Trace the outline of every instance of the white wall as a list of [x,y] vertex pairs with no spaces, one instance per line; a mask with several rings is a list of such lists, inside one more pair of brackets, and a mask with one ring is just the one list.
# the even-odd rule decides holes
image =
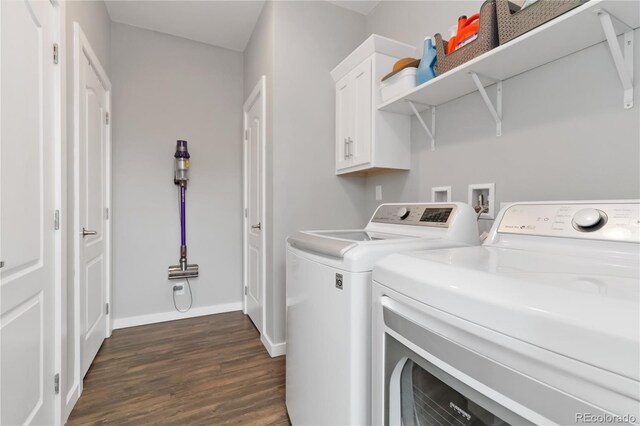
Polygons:
[[373,33],[387,36],[417,46],[419,55],[422,55],[424,36],[432,36],[436,33],[448,34],[448,29],[452,26],[457,25],[457,18],[461,15],[470,15],[478,11],[484,0],[428,0],[408,1],[401,0],[397,1],[381,1],[366,18],[366,30],[368,35]]
[[[241,149],[243,81],[243,57],[240,53],[150,31],[113,23],[111,29],[112,81],[113,85],[114,205],[114,263],[113,314],[116,327],[138,321],[135,317],[150,315],[146,320],[153,320],[175,314],[172,298],[172,282],[167,280],[167,266],[178,263],[180,242],[177,188],[173,183],[173,157],[177,138],[188,140],[191,157],[190,181],[187,193],[187,238],[189,262],[200,264],[200,277],[190,280],[193,291],[193,310],[241,309],[242,178]],[[185,308],[188,303],[188,294],[178,297],[178,303]]]
[[[79,0],[66,1],[67,45],[69,49],[70,60],[72,61],[73,33],[73,21],[80,22],[84,32],[101,64],[106,73],[109,74],[111,62],[110,57],[110,31],[111,21],[107,10],[103,0],[99,0],[93,1]],[[74,71],[69,68],[68,72]]]
[[324,1],[274,1],[275,16],[274,97],[273,158],[273,274],[270,278],[273,295],[273,315],[267,318],[267,326],[272,340],[279,343],[285,339],[286,288],[285,281],[285,247],[286,237],[298,230],[305,229],[362,227],[367,218],[364,203],[364,179],[335,177],[335,85],[329,72],[365,39],[365,17]]
[[337,178],[334,173],[335,107],[335,86],[329,74],[332,69],[365,39],[365,17],[323,1],[279,1],[267,2],[245,52],[245,98],[250,93],[261,75],[267,75],[267,170],[267,255],[265,307],[267,311],[265,332],[272,343],[279,344],[285,341],[286,290],[285,279],[285,244],[287,236],[301,229],[360,227],[366,219],[364,209],[364,178],[354,179]]
[[267,110],[265,116],[266,131],[265,152],[266,177],[265,182],[265,214],[263,230],[266,239],[265,256],[266,260],[265,271],[266,290],[263,300],[266,320],[264,325],[266,337],[271,341],[277,343],[272,339],[273,333],[274,297],[272,281],[273,271],[273,252],[270,248],[273,243],[273,217],[274,213],[273,196],[273,151],[273,133],[274,111],[273,106],[274,54],[275,18],[273,2],[267,1],[264,6],[244,53],[244,99],[247,99],[263,75],[266,77],[266,100]]
[[[65,320],[67,327],[62,336],[63,340],[62,344],[63,350],[61,380],[61,393],[66,399],[68,391],[74,391],[74,383],[78,385],[80,378],[75,375],[73,367],[75,361],[74,320],[74,260],[73,211],[74,204],[73,181],[74,177],[73,173],[74,117],[73,92],[74,88],[73,53],[74,22],[78,22],[81,27],[106,73],[110,76],[110,28],[111,22],[103,1],[66,1],[65,5],[65,49],[63,58],[66,66],[66,116],[67,120],[66,137],[66,163],[62,165],[63,172],[66,176],[67,185],[64,204],[68,207],[62,211],[63,230],[66,235],[66,268],[63,272],[66,277],[65,284],[66,297]],[[70,413],[65,411],[62,416],[66,419]]]
[[[477,92],[437,107],[437,150],[431,153],[424,131],[414,118],[412,122],[412,144],[413,158],[411,171],[367,178],[367,211],[372,212],[375,207],[375,185],[383,185],[383,202],[412,201],[430,201],[431,187],[451,185],[453,200],[467,202],[467,184],[496,182],[496,208],[504,201],[536,200],[640,198],[640,123],[638,85],[635,90],[635,107],[630,110],[623,109],[621,87],[606,45],[600,44],[505,81],[503,88],[503,130],[501,138],[495,136],[495,125]],[[367,31],[420,46],[424,36],[445,30],[461,13],[473,13],[474,4],[453,1],[399,2],[381,2],[367,19]],[[640,48],[639,33],[636,29],[635,80],[640,81]],[[489,228],[489,221],[481,221],[484,229]],[[424,24],[420,25],[417,17],[424,17]]]
[[[274,35],[274,10],[272,2],[265,2],[261,13],[243,54],[244,66],[244,99],[247,98],[255,87],[262,75],[266,75],[268,84],[267,89],[271,89],[271,84],[273,75]],[[268,90],[269,99],[271,97],[271,90]]]

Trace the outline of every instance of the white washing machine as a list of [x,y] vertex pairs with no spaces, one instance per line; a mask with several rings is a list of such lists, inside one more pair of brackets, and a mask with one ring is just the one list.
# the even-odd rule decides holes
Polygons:
[[287,332],[286,401],[290,419],[294,425],[362,425],[370,423],[371,271],[374,263],[387,254],[407,250],[430,249],[459,246],[479,245],[479,238],[475,211],[468,205],[460,203],[432,203],[428,204],[385,204],[380,206],[364,229],[352,230],[299,232],[287,239]]
[[487,240],[482,246],[395,254],[380,261],[373,271],[373,424],[416,425],[456,424],[461,425],[512,425],[638,424],[640,418],[640,201],[605,201],[601,202],[516,203],[500,212]]

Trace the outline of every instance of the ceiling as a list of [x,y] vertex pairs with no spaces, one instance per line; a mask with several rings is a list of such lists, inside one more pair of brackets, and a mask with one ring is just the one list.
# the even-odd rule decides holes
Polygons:
[[[172,35],[241,52],[245,49],[264,5],[264,0],[193,1],[189,0],[105,0],[106,6],[112,21]],[[328,0],[332,3],[367,16],[381,0]]]
[[156,31],[237,51],[244,51],[258,19],[265,1],[174,1],[156,0],[134,1],[107,0],[105,3],[111,19],[116,22]]
[[334,1],[330,0],[326,0],[331,3],[359,13],[364,15],[368,15],[382,0],[338,0]]

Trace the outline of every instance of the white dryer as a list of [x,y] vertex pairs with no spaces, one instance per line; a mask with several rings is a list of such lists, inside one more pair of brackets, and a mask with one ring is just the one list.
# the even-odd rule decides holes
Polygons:
[[414,425],[456,424],[463,425],[513,425],[636,424],[640,423],[640,201],[607,201],[603,202],[516,203],[500,212],[487,240],[482,246],[396,254],[384,258],[373,270],[373,424]]
[[352,230],[300,232],[288,238],[287,251],[287,330],[286,401],[290,419],[294,425],[362,425],[370,423],[371,271],[375,262],[385,255],[406,250],[431,249],[480,244],[475,211],[468,205],[460,203],[432,203],[427,204],[385,204],[380,206],[364,229]]

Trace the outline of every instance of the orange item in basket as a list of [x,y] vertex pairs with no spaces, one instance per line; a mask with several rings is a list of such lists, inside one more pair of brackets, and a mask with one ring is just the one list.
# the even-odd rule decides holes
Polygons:
[[463,15],[458,20],[458,25],[457,34],[451,37],[447,44],[446,54],[449,54],[461,47],[464,41],[476,35],[479,30],[479,20],[480,14],[476,13],[468,18]]

